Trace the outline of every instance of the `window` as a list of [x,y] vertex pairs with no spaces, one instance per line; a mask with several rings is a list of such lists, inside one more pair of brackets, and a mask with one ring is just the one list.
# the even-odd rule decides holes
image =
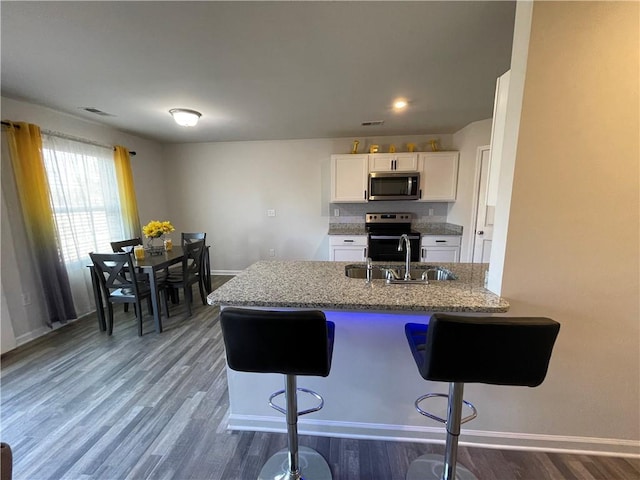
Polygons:
[[43,134],[43,154],[51,195],[52,207],[58,232],[61,240],[62,256],[68,269],[74,263],[84,268],[89,264],[88,253],[94,251],[107,252],[111,251],[110,242],[124,239],[124,230],[112,149]]

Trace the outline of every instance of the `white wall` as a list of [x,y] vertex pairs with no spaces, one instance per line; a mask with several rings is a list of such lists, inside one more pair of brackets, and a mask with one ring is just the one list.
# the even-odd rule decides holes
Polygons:
[[534,2],[529,47],[502,278],[502,293],[512,305],[509,315],[539,315],[553,318],[562,324],[546,381],[540,388],[501,392],[496,400],[502,414],[492,420],[495,431],[511,429],[515,418],[523,419],[521,430],[553,435],[589,437],[613,450],[639,453],[640,436],[640,202],[639,37],[639,4],[635,2]]
[[[330,181],[330,154],[351,152],[353,138],[209,143],[167,145],[164,152],[173,186],[167,193],[173,200],[168,208],[178,231],[206,231],[211,245],[212,269],[217,272],[232,272],[242,270],[259,259],[316,260],[328,260],[328,228],[330,212],[329,203]],[[405,150],[407,141],[416,143],[419,149],[425,149],[430,138],[439,137],[441,148],[452,149],[451,135],[423,135],[421,136],[360,138],[360,153],[372,143],[381,145],[383,151],[388,151],[388,145],[393,142],[400,151]],[[276,209],[276,217],[267,217],[267,209]],[[272,248],[275,252],[275,258],[268,254]]]
[[475,199],[474,195],[476,187],[477,163],[476,165],[478,146],[489,145],[491,138],[491,132],[492,119],[473,122],[453,135],[453,147],[460,152],[460,160],[458,176],[458,187],[456,203],[449,203],[447,222],[463,226],[463,233],[460,259],[464,262],[471,261],[470,254],[473,247],[473,238],[475,226],[475,221],[473,209]]
[[[160,218],[167,214],[169,199],[164,193],[168,188],[169,180],[165,170],[161,146],[154,142],[127,134],[104,126],[33,104],[2,97],[1,101],[2,119],[18,122],[28,122],[38,125],[43,129],[55,131],[110,145],[120,144],[138,153],[131,161],[142,224],[153,218]],[[11,169],[7,166],[8,156],[2,151],[2,215],[1,268],[3,301],[3,322],[7,321],[7,312],[18,346],[50,330],[44,321],[46,309],[37,277],[27,249],[26,237],[19,228],[12,228],[21,217],[16,205],[15,193],[12,189]],[[22,295],[28,294],[32,302],[28,305],[23,305]]]

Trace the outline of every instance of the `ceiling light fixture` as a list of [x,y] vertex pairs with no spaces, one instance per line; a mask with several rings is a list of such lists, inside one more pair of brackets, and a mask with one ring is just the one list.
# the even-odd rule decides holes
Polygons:
[[188,127],[195,126],[198,122],[199,118],[201,117],[201,113],[194,110],[186,109],[176,108],[169,111],[169,112],[173,117],[175,121],[178,125]]
[[408,103],[406,100],[402,99],[397,99],[399,100],[394,101],[393,105],[394,109],[399,110],[401,110],[407,107]]

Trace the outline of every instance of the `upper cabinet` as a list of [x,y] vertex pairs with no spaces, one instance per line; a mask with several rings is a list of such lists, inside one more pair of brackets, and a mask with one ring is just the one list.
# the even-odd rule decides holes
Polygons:
[[420,172],[420,184],[421,196],[419,201],[426,202],[452,202],[456,201],[458,175],[459,151],[444,151],[440,152],[367,154],[339,154],[331,156],[331,203],[364,203],[368,201],[368,180],[370,172]]
[[388,153],[386,154],[369,154],[369,172],[389,172],[396,171],[400,172],[407,171],[418,171],[418,153]]
[[459,158],[459,152],[455,151],[445,151],[441,152],[418,153],[418,158],[419,170],[421,174],[420,180],[422,195],[419,201],[428,202],[451,202],[456,201]]
[[345,202],[354,203],[367,202],[368,174],[368,154],[345,154],[341,155],[331,155],[331,202]]

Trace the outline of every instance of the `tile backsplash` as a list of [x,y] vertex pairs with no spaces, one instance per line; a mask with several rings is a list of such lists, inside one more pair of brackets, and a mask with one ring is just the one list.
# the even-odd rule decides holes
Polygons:
[[[408,212],[413,214],[414,218],[414,222],[435,223],[442,223],[447,221],[449,203],[436,203],[403,201],[393,202],[386,201],[384,202],[372,202],[359,204],[353,203],[334,203],[330,204],[330,223],[364,223],[364,218],[366,213],[383,212],[381,213],[394,212]],[[336,216],[336,209],[338,213]]]

